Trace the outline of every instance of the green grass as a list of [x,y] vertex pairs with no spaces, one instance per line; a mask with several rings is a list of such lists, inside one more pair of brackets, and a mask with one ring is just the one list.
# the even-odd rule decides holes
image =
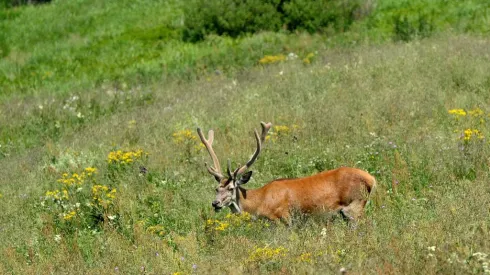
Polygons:
[[[133,91],[130,97],[121,99],[103,89],[92,91],[104,111],[117,104],[119,111],[91,118],[88,100],[80,99],[81,110],[89,122],[77,128],[78,118],[57,101],[39,109],[36,101],[31,107],[51,125],[61,121],[58,137],[0,160],[3,168],[0,191],[2,235],[0,268],[3,272],[104,273],[114,272],[137,273],[143,267],[149,273],[192,273],[194,263],[197,273],[226,272],[305,273],[336,272],[343,267],[355,273],[480,273],[487,258],[478,260],[476,252],[488,253],[490,245],[487,237],[490,227],[489,198],[488,141],[473,137],[465,143],[454,130],[477,129],[488,137],[489,63],[486,54],[490,40],[468,36],[458,36],[374,47],[360,47],[348,50],[322,50],[310,66],[296,60],[257,68],[232,78],[217,75],[198,82],[159,82]],[[272,121],[276,125],[288,126],[290,130],[279,132],[277,140],[269,142],[253,169],[255,173],[250,187],[257,187],[274,178],[303,176],[344,165],[366,169],[378,178],[379,187],[367,209],[365,219],[354,229],[339,219],[326,219],[322,217],[296,217],[291,227],[260,220],[246,220],[236,223],[226,217],[228,212],[213,214],[210,204],[214,197],[214,181],[202,165],[209,158],[206,152],[196,150],[195,127],[216,130],[216,152],[223,162],[228,156],[234,163],[243,162],[253,151],[252,130],[260,120]],[[47,190],[61,189],[62,185],[57,182],[63,172],[79,172],[86,167],[97,167],[96,183],[117,189],[116,198],[104,212],[105,222],[98,223],[88,216],[89,208],[81,208],[72,223],[62,220],[69,210],[49,209],[44,198]],[[130,150],[140,148],[149,153],[148,159],[124,169],[107,165],[108,152],[119,148]],[[470,111],[478,107],[485,112],[481,117],[465,116],[457,119],[447,111],[458,107]],[[91,200],[91,183],[87,181],[81,195],[74,195],[81,204]],[[186,129],[190,129],[195,136],[176,143],[173,134]],[[213,220],[231,224],[224,231],[215,230],[220,225]],[[139,176],[139,164],[147,167],[149,174]],[[128,92],[131,88],[120,87],[119,93]],[[269,254],[258,248],[270,248]],[[19,104],[30,107],[20,99]]]
[[[337,273],[342,267],[353,273],[417,273],[480,274],[488,267],[490,250],[489,141],[490,39],[484,35],[485,15],[476,16],[473,27],[449,30],[438,22],[429,38],[402,43],[404,37],[393,36],[389,5],[405,5],[403,1],[382,2],[367,21],[359,22],[350,32],[331,37],[304,34],[262,33],[235,39],[213,36],[198,44],[186,44],[177,39],[181,26],[181,1],[91,1],[77,2],[56,1],[49,5],[21,7],[2,11],[0,31],[0,48],[4,55],[0,62],[0,234],[0,273],[26,274],[35,273],[148,273],[152,274],[265,273],[314,274]],[[223,165],[228,157],[236,165],[247,160],[254,150],[253,130],[262,121],[270,121],[278,127],[253,167],[254,175],[247,188],[256,188],[275,178],[304,176],[345,165],[367,170],[377,178],[379,185],[367,207],[364,219],[356,227],[337,217],[294,217],[292,227],[246,216],[228,216],[229,211],[212,212],[215,183],[202,164],[210,161],[207,153],[200,148],[195,131],[197,127],[216,130],[215,150]],[[119,150],[136,152],[139,148],[148,154],[127,165],[107,162],[110,152]],[[82,184],[68,187],[57,181],[83,172],[86,167],[97,167],[97,173],[84,179]],[[293,51],[299,58],[263,65],[259,60],[266,55],[287,55]],[[456,4],[447,3],[455,27],[467,22],[454,15]],[[54,203],[50,191],[67,189],[68,196]],[[419,38],[423,35],[404,23],[408,28],[398,33]],[[465,10],[487,11],[470,0]],[[448,113],[449,109],[465,109],[465,117]],[[456,34],[462,30],[478,34]],[[140,165],[149,171],[141,175]]]

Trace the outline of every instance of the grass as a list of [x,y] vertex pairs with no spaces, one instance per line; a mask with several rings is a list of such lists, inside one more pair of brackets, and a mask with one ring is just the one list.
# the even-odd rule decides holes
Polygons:
[[[82,273],[111,272],[186,273],[302,273],[337,272],[342,268],[358,273],[481,273],[489,260],[480,253],[489,253],[488,233],[490,228],[489,198],[488,141],[475,135],[466,140],[460,137],[465,129],[477,129],[487,137],[489,70],[487,51],[490,40],[471,36],[456,36],[448,38],[441,37],[407,43],[339,50],[321,50],[310,65],[299,59],[261,66],[231,78],[218,75],[194,82],[158,82],[142,87],[100,88],[77,99],[70,95],[75,111],[63,107],[67,102],[10,100],[37,114],[46,125],[60,125],[58,135],[21,152],[15,151],[0,160],[2,168],[0,192],[2,236],[0,268],[3,273],[73,272]],[[255,173],[249,188],[257,187],[274,178],[303,176],[344,165],[366,169],[378,178],[379,186],[366,211],[365,218],[355,229],[338,219],[297,216],[292,227],[249,218],[228,216],[228,211],[216,214],[210,208],[215,183],[202,166],[209,156],[198,146],[195,131],[196,126],[216,131],[216,151],[221,160],[230,157],[234,164],[244,161],[253,150],[252,130],[261,119],[279,125],[253,169]],[[93,180],[85,178],[81,192],[66,186],[71,198],[56,205],[45,192],[62,189],[62,173],[80,173],[87,167],[98,168]],[[129,164],[107,163],[109,152],[118,150],[135,151],[140,148],[150,154]],[[104,206],[92,198],[94,185],[108,186],[107,192],[116,188],[115,198]],[[5,121],[23,121],[20,110]],[[448,113],[455,108],[465,109],[465,116]],[[86,122],[78,128],[78,112],[82,113]],[[144,166],[149,172],[141,175],[139,166]],[[82,206],[91,201],[93,206]],[[90,107],[96,101],[99,107]]]
[[[433,28],[415,28],[430,13],[409,5],[421,17],[399,17],[399,32],[395,32],[390,11],[408,3],[384,0],[366,21],[360,22],[350,32],[331,37],[304,34],[262,33],[235,39],[213,36],[198,44],[187,44],[176,38],[181,30],[181,1],[95,1],[75,2],[57,1],[48,5],[15,8],[1,11],[0,36],[0,168],[0,273],[112,273],[204,274],[211,273],[338,273],[342,268],[352,273],[424,273],[475,274],[488,272],[490,245],[489,150],[490,40],[485,34],[486,9],[475,1],[466,2],[460,22],[455,14],[459,4],[447,3],[448,19],[434,15]],[[254,150],[253,130],[262,121],[271,121],[275,127],[253,169],[255,173],[247,188],[258,187],[275,178],[304,176],[345,165],[367,170],[377,178],[379,186],[366,209],[366,217],[355,227],[334,216],[295,217],[291,227],[246,215],[234,216],[227,211],[212,212],[215,183],[202,164],[210,158],[198,143],[196,127],[216,131],[215,150],[223,165],[228,157],[236,165],[245,161]],[[55,16],[62,11],[71,16]],[[430,36],[418,30],[431,30]]]

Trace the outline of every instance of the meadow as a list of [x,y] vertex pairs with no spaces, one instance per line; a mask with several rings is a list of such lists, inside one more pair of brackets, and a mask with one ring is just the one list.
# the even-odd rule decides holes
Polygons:
[[[488,17],[464,21],[426,36],[401,39],[383,24],[365,30],[376,21],[362,21],[349,32],[327,37],[319,34],[263,32],[238,38],[211,35],[201,43],[188,43],[176,39],[182,13],[180,1],[99,1],[55,2],[46,5],[9,8],[2,11],[4,36],[0,75],[0,274],[210,274],[334,274],[343,271],[355,274],[485,274],[490,272],[490,141],[490,41],[485,28],[469,28]],[[262,152],[253,167],[254,175],[246,188],[256,188],[278,177],[299,177],[342,166],[352,166],[371,172],[379,182],[360,223],[353,225],[336,216],[294,216],[292,226],[246,215],[232,215],[228,209],[215,214],[211,206],[216,186],[203,164],[210,161],[197,136],[196,128],[215,129],[215,149],[223,167],[228,157],[234,165],[245,162],[255,149],[253,131],[261,121],[271,121],[274,126]],[[384,23],[381,11],[397,1],[385,1],[375,19]],[[480,9],[468,4],[466,12]],[[71,16],[55,16],[62,11]]]

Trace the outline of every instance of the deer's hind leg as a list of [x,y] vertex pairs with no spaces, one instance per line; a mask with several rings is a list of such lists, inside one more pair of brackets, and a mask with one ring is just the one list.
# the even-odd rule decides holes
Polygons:
[[363,215],[364,209],[365,206],[367,201],[363,199],[358,199],[353,201],[348,205],[340,209],[341,214],[348,220],[352,220],[356,221]]

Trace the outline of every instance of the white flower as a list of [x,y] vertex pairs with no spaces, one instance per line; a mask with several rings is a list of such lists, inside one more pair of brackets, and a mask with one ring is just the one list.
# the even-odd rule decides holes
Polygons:
[[323,228],[320,234],[321,234],[322,237],[326,237],[327,235],[327,229],[325,228]]
[[293,54],[292,52],[288,54],[287,59],[288,60],[293,60],[298,58],[298,57],[294,52]]
[[431,246],[426,248],[430,251],[435,251],[436,247],[437,246]]
[[75,205],[77,209],[78,208],[80,207],[80,203],[77,202]]
[[108,215],[108,217],[107,215],[108,219],[112,221],[112,220],[116,219],[117,216],[115,215]]
[[61,235],[55,235],[54,237],[54,241],[58,243],[61,241]]
[[473,253],[473,257],[476,257],[478,261],[483,261],[487,258],[487,254],[480,252],[475,252],[477,253]]

